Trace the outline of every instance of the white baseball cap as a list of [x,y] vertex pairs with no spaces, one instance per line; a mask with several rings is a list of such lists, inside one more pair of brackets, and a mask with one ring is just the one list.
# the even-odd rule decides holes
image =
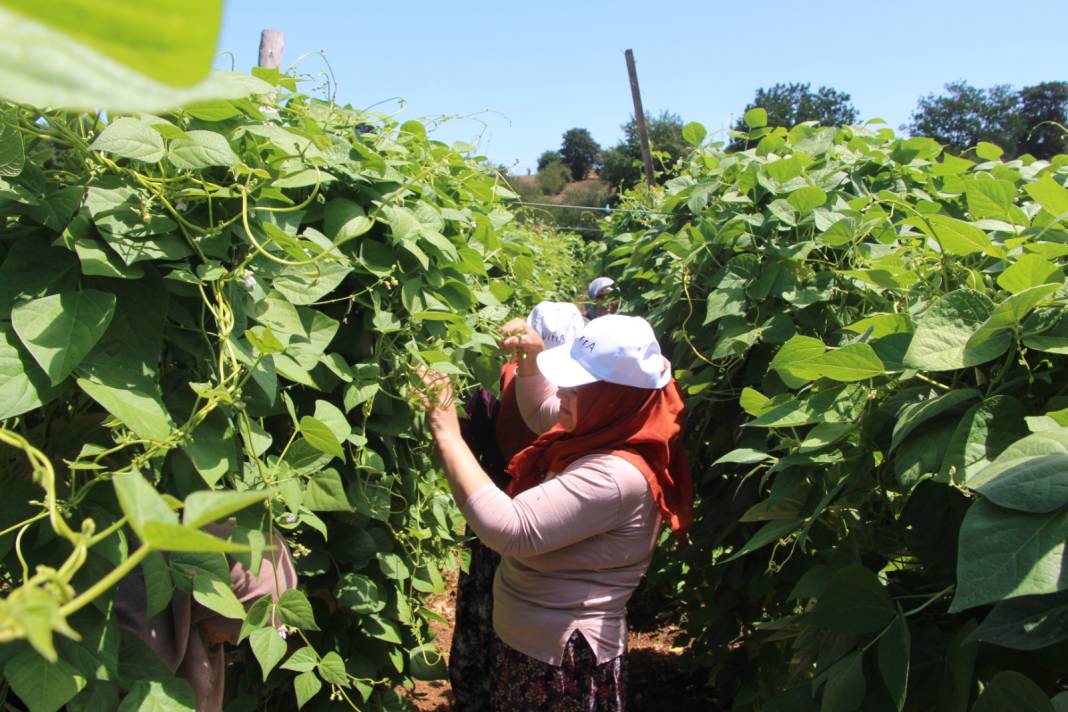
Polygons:
[[591,320],[573,343],[545,350],[537,355],[537,364],[544,377],[558,387],[574,387],[598,381],[603,381],[641,388],[658,389],[667,385],[671,378],[671,365],[663,356],[651,326],[641,317],[617,315],[607,315]]
[[614,285],[614,281],[612,278],[603,276],[596,278],[589,283],[587,290],[587,295],[590,300],[596,299],[599,292]]
[[579,309],[573,303],[543,301],[536,305],[528,317],[527,322],[541,337],[547,348],[569,344],[575,340],[584,327],[585,322]]

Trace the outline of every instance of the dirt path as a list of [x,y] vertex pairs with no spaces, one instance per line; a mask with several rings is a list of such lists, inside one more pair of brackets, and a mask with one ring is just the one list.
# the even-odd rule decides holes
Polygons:
[[[659,712],[698,709],[714,712],[715,707],[700,697],[692,678],[680,670],[681,651],[673,646],[678,630],[672,623],[655,626],[633,626],[628,639],[629,659],[629,712]],[[431,598],[426,605],[449,623],[432,622],[431,627],[436,637],[435,644],[447,655],[451,644],[454,620],[455,596],[455,575],[447,577],[447,589],[445,594]],[[452,699],[448,680],[417,681],[410,698],[415,707],[422,712],[452,712]]]

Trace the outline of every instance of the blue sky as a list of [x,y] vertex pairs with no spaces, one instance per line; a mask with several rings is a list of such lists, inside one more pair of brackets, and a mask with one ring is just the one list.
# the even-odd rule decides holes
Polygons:
[[[588,0],[409,2],[360,1],[227,0],[219,49],[234,52],[239,70],[255,65],[260,29],[271,28],[285,32],[284,68],[305,54],[324,51],[338,83],[338,100],[360,108],[369,106],[407,118],[458,116],[435,129],[437,139],[476,143],[488,158],[525,173],[543,150],[557,148],[564,130],[584,126],[604,148],[617,143],[632,109],[623,51],[634,49],[645,109],[652,114],[666,109],[703,124],[713,133],[730,125],[761,86],[794,81],[831,86],[850,94],[863,119],[882,118],[895,128],[906,122],[918,99],[959,78],[981,87],[1004,83],[1020,87],[1046,80],[1068,80],[1064,30],[1068,25],[1068,0],[962,1],[831,2],[825,0],[756,2]],[[314,54],[300,60],[297,71],[317,76],[326,65]]]

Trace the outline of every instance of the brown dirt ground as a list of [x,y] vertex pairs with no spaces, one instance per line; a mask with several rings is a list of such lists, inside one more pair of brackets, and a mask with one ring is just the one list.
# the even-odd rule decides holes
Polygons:
[[[654,712],[715,709],[697,693],[696,681],[678,667],[682,651],[673,645],[679,629],[672,622],[656,621],[632,621],[628,642],[629,693],[628,712]],[[427,602],[427,607],[447,620],[447,625],[437,621],[431,623],[436,645],[447,656],[450,649],[454,622],[456,573],[451,571],[446,577],[447,588],[444,594],[433,597]],[[419,712],[452,712],[452,698],[448,680],[418,681],[408,697]]]

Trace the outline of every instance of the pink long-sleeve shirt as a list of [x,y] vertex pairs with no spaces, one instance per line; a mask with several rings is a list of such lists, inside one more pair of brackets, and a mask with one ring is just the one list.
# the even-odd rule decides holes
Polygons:
[[[626,648],[626,604],[647,569],[655,547],[660,519],[643,474],[623,458],[601,453],[578,458],[559,473],[551,473],[543,483],[512,498],[490,483],[473,492],[462,512],[482,542],[503,555],[494,581],[494,629],[503,642],[524,654],[553,665],[561,664],[565,644],[575,629],[581,632],[601,663],[623,654]],[[533,431],[542,432],[555,423],[559,406],[554,387],[540,376],[517,377],[516,391],[520,412]]]

